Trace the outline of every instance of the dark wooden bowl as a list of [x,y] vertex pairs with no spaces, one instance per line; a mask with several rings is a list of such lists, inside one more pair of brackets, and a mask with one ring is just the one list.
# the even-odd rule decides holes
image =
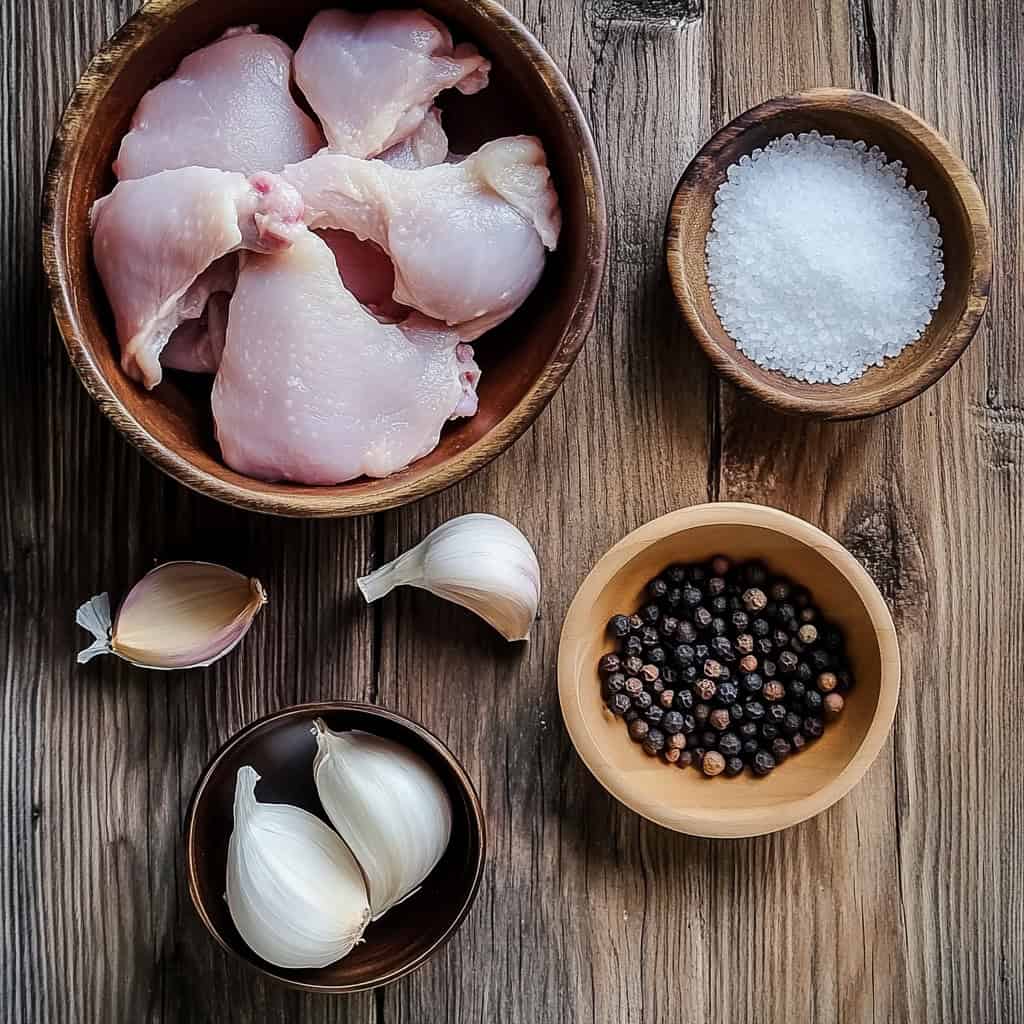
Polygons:
[[[298,516],[356,515],[402,505],[447,487],[482,467],[514,442],[543,409],[574,362],[592,321],[606,256],[606,217],[600,171],[591,135],[575,97],[555,64],[525,27],[494,0],[424,0],[422,6],[445,22],[458,40],[471,40],[494,62],[490,86],[477,96],[444,95],[445,123],[454,151],[469,151],[490,138],[517,133],[536,133],[544,143],[565,219],[561,239],[534,294],[512,318],[475,345],[483,374],[478,415],[447,428],[436,451],[383,481],[364,478],[331,488],[265,483],[234,472],[222,462],[213,432],[208,380],[169,373],[160,387],[149,394],[121,372],[111,314],[92,265],[87,217],[92,202],[114,186],[110,165],[140,97],[189,54],[233,25],[255,23],[296,46],[312,14],[333,4],[319,0],[149,0],[94,57],[75,90],[53,144],[44,187],[43,250],[55,316],[74,366],[104,413],[143,454],[179,481],[207,495],[251,510]],[[377,0],[351,0],[345,7],[373,9],[404,5]]]
[[[951,368],[971,341],[987,305],[992,269],[991,234],[984,201],[969,170],[941,135],[906,108],[871,94],[828,87],[770,100],[749,110],[715,134],[691,162],[677,186],[668,215],[665,245],[669,274],[676,298],[690,329],[720,374],[780,412],[829,419],[855,419],[885,412],[921,394]],[[880,146],[891,160],[900,159],[908,169],[910,185],[926,190],[933,215],[939,222],[944,246],[945,287],[941,302],[923,336],[898,355],[846,385],[809,384],[760,367],[741,352],[723,328],[713,306],[707,280],[705,246],[718,187],[723,183],[729,165],[781,135],[815,130]]]
[[[344,701],[294,706],[261,719],[232,737],[216,754],[195,788],[185,821],[185,845],[189,891],[199,916],[218,943],[265,975],[294,988],[329,993],[352,993],[388,984],[414,971],[448,942],[465,917],[476,896],[485,860],[485,826],[479,799],[466,772],[443,743],[425,729],[405,717],[373,705]],[[256,788],[259,801],[291,803],[326,819],[315,790],[312,771],[316,743],[310,727],[319,716],[334,730],[354,728],[384,736],[409,747],[426,759],[444,783],[453,805],[453,827],[449,847],[420,890],[368,926],[363,942],[338,963],[319,969],[289,970],[269,964],[250,950],[235,929],[225,898],[227,847],[233,827],[233,802],[237,770],[251,764],[262,777]]]

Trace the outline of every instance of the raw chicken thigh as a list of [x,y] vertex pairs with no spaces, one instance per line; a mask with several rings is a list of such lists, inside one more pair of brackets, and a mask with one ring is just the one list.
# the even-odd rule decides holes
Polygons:
[[162,367],[196,373],[215,374],[220,364],[226,337],[228,313],[231,293],[226,291],[217,291],[210,295],[200,317],[183,322],[174,332],[160,356]]
[[471,44],[453,45],[451,35],[442,24],[421,10],[380,11],[369,15],[329,9],[314,17],[295,56],[295,79],[323,125],[330,150],[356,157],[374,157],[417,131],[437,94],[452,86],[469,95],[486,86],[490,65]]
[[448,157],[449,152],[447,136],[441,124],[441,111],[436,107],[432,107],[416,130],[400,142],[381,153],[377,158],[395,168],[411,170],[443,163]]
[[345,231],[327,229],[317,232],[333,252],[339,273],[346,288],[381,321],[396,322],[406,318],[413,310],[396,302],[393,298],[395,275],[391,260],[375,242],[359,240],[355,235]]
[[161,381],[160,354],[175,328],[183,321],[199,317],[211,293],[223,289],[216,276],[203,274],[215,261],[241,248],[270,253],[285,249],[302,232],[302,202],[293,188],[273,174],[257,174],[248,179],[242,174],[196,167],[161,172],[143,179],[120,182],[109,195],[94,203],[91,214],[94,259],[114,314],[124,371],[150,389]]
[[140,178],[164,170],[195,165],[250,174],[260,171],[275,171],[315,153],[324,143],[319,127],[297,106],[290,92],[292,50],[278,38],[259,33],[254,25],[230,30],[217,41],[185,57],[172,77],[148,91],[135,111],[129,133],[124,137],[114,169],[120,180]]
[[491,141],[463,161],[414,170],[399,170],[382,163],[325,152],[285,169],[284,176],[303,198],[306,222],[313,228],[341,228],[378,244],[391,257],[395,270],[394,300],[458,328],[465,340],[471,340],[512,314],[533,290],[544,268],[544,250],[555,248],[560,228],[560,212],[541,143],[533,137],[519,136]]
[[451,331],[417,314],[400,326],[380,324],[343,285],[330,247],[312,232],[305,232],[287,252],[272,256],[245,256],[230,310],[226,347],[211,396],[216,430],[225,461],[237,471],[265,480],[285,479],[308,484],[334,484],[363,475],[381,477],[397,471],[435,448],[446,420],[475,413],[477,369],[470,349]]

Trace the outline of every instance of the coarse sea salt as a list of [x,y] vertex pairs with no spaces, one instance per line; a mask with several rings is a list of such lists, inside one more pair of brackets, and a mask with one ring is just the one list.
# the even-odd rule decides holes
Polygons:
[[848,383],[919,338],[939,303],[944,285],[942,244],[938,222],[931,216],[925,194],[906,184],[907,171],[899,161],[889,162],[880,148],[813,132],[779,138],[731,166],[718,192],[706,248],[708,279],[713,303],[725,330],[747,356],[763,367],[809,382]]

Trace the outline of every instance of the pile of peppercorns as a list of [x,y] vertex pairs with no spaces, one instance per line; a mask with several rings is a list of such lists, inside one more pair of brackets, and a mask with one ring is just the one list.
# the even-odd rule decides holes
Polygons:
[[760,561],[750,561],[736,565],[719,555],[707,563],[670,566],[646,586],[649,602],[633,615],[615,615],[607,626],[619,645],[618,653],[604,654],[599,663],[603,696],[610,711],[627,722],[629,734],[649,754],[681,767],[696,765],[708,776],[740,774],[746,764],[759,776],[767,775],[782,761],[822,735],[826,722],[842,713],[845,694],[853,684],[840,629],[823,620],[808,591],[784,577],[772,575]]

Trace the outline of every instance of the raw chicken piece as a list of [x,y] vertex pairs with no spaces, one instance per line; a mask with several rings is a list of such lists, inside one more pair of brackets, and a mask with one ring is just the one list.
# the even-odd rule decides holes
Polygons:
[[380,11],[367,15],[340,10],[326,10],[314,17],[295,56],[295,79],[323,126],[330,150],[357,157],[374,157],[403,140],[417,130],[438,93],[453,86],[467,95],[486,87],[490,65],[469,43],[453,47],[451,36],[445,26],[421,10]]
[[227,321],[231,292],[218,291],[210,295],[200,317],[183,322],[172,334],[160,357],[161,365],[165,368],[176,369],[194,373],[215,374],[220,364],[226,337]]
[[385,322],[396,322],[404,319],[413,311],[398,303],[392,297],[395,278],[394,268],[388,255],[374,242],[361,240],[347,231],[325,229],[316,233],[327,243],[334,254],[338,270],[345,286],[376,317]]
[[292,50],[277,37],[259,33],[255,25],[229,30],[222,38],[184,58],[172,77],[153,88],[144,96],[134,114],[130,132],[124,137],[114,169],[119,179],[141,178],[159,171],[190,166],[202,166],[251,174],[260,171],[278,171],[286,165],[314,154],[323,144],[323,136],[314,121],[296,105],[290,91]]
[[479,373],[470,350],[455,333],[417,314],[403,325],[384,325],[375,320],[343,285],[329,246],[308,231],[289,251],[275,256],[245,256],[231,305],[226,346],[211,396],[218,440],[226,463],[238,471],[264,480],[289,480],[313,485],[337,483],[364,475],[382,477],[399,470],[436,447],[442,427],[449,418],[473,414],[476,408],[475,384]]
[[410,170],[444,163],[448,156],[448,138],[441,124],[441,111],[436,107],[432,107],[416,130],[402,141],[384,151],[377,158],[396,168]]
[[257,174],[248,179],[239,173],[192,167],[161,172],[143,179],[120,182],[109,195],[94,203],[91,213],[94,259],[114,314],[124,372],[152,389],[161,381],[160,353],[179,322],[199,317],[211,292],[211,280],[200,275],[216,260],[241,248],[270,253],[288,248],[298,233],[303,233],[301,200],[293,188],[274,174]]
[[379,161],[367,161],[325,152],[285,169],[284,176],[303,197],[306,221],[313,228],[340,228],[377,243],[391,258],[395,268],[394,300],[458,328],[467,342],[508,317],[523,302],[538,281],[544,267],[544,248],[554,249],[560,229],[560,212],[541,143],[533,137],[520,136],[492,141],[462,161],[410,171],[395,169]]

